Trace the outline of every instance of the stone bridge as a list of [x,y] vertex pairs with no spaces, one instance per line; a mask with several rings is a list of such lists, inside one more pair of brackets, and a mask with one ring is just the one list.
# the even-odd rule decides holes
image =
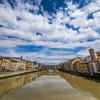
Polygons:
[[60,66],[43,66],[38,68],[41,70],[44,69],[48,71],[50,69],[56,70],[61,68],[58,67]]

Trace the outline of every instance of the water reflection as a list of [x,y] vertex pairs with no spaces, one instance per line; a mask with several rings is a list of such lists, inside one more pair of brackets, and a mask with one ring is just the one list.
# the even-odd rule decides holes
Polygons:
[[53,69],[49,69],[48,72],[54,72],[54,70]]
[[[94,96],[95,98],[100,99],[100,84],[99,81],[91,80],[90,79],[87,79],[83,77],[78,77],[79,76],[72,75],[67,73],[63,73],[63,72],[58,72],[59,71],[49,72],[49,71],[47,71],[45,72],[44,70],[43,72],[38,72],[33,74],[28,74],[29,75],[17,76],[17,77],[9,78],[9,79],[3,79],[3,80],[0,80],[0,97],[2,100],[5,100],[5,98],[7,98],[7,95],[9,95],[9,98],[13,96],[15,97],[17,95],[18,96],[20,97],[20,96],[23,96],[23,95],[26,96],[25,98],[27,98],[29,94],[29,97],[34,96],[34,99],[35,99],[40,96],[41,98],[36,99],[38,100],[40,99],[42,100],[42,96],[44,100],[44,97],[46,97],[46,96],[49,97],[50,99],[55,98],[56,99],[55,97],[57,95],[57,97],[61,98],[59,100],[62,98],[67,100],[72,100],[72,98],[71,95],[76,96],[78,95],[78,98],[80,94],[82,98],[81,99],[82,100],[83,97],[86,97],[88,95],[88,96]],[[28,93],[26,93],[27,95],[27,96],[23,94],[25,92],[27,91]],[[16,94],[16,95],[13,95],[11,96],[10,94]],[[93,100],[97,100],[93,98],[91,100],[93,99]],[[19,94],[22,94],[22,95],[19,96]],[[90,94],[86,93],[89,92]],[[52,95],[52,98],[50,97]],[[17,91],[18,93],[16,94]],[[55,94],[54,96],[53,94]],[[58,94],[60,95],[58,96]],[[12,100],[14,100],[13,98]],[[89,95],[92,94],[92,95]]]
[[80,77],[73,75],[66,73],[68,74],[64,73],[60,76],[66,79],[65,80],[71,85],[71,86],[76,88],[78,90],[84,92],[89,92],[90,93],[95,97],[99,99],[100,99],[100,81],[95,80],[91,79],[87,79],[83,77]]

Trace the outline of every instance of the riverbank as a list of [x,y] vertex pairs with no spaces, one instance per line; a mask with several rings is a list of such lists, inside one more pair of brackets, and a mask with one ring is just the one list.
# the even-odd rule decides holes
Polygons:
[[0,79],[3,79],[16,76],[22,75],[30,73],[32,73],[40,71],[39,69],[36,69],[32,70],[23,71],[15,72],[7,72],[3,74],[0,74]]

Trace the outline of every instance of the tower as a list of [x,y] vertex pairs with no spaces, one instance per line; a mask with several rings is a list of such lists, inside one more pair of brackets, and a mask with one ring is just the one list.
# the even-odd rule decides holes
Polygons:
[[95,58],[94,49],[89,49],[90,54],[91,58],[91,60],[94,60]]
[[20,58],[22,59],[22,55]]

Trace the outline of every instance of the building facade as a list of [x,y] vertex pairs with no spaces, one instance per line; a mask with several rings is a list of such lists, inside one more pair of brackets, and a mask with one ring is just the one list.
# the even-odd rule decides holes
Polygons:
[[17,61],[10,59],[9,63],[10,71],[16,71],[17,69]]
[[2,57],[0,58],[1,62],[0,60],[1,64],[1,70],[4,72],[6,72],[10,70],[10,68],[9,63],[11,58],[9,57]]
[[91,60],[91,56],[87,56],[89,57],[85,57],[84,60],[85,62],[89,62]]
[[73,72],[74,70],[74,63],[77,61],[84,60],[82,58],[78,57],[73,59],[72,59],[70,63],[70,71]]
[[100,51],[96,52],[96,53],[98,61],[98,71],[100,71]]
[[0,56],[0,72],[2,68],[3,57],[1,56]]
[[39,66],[37,62],[35,60],[34,64],[34,68],[37,69],[38,69]]
[[26,60],[22,58],[22,55],[19,59],[19,57],[12,57],[13,60],[17,61],[17,70],[20,71],[27,69],[26,68]]
[[29,70],[33,68],[33,62],[29,61],[26,61],[26,68],[24,69]]
[[[93,49],[89,49],[91,60],[86,62],[87,65],[90,73],[92,75],[98,73],[99,69],[99,65],[98,60],[95,56],[94,51]],[[97,52],[97,54],[98,54],[98,53]]]

